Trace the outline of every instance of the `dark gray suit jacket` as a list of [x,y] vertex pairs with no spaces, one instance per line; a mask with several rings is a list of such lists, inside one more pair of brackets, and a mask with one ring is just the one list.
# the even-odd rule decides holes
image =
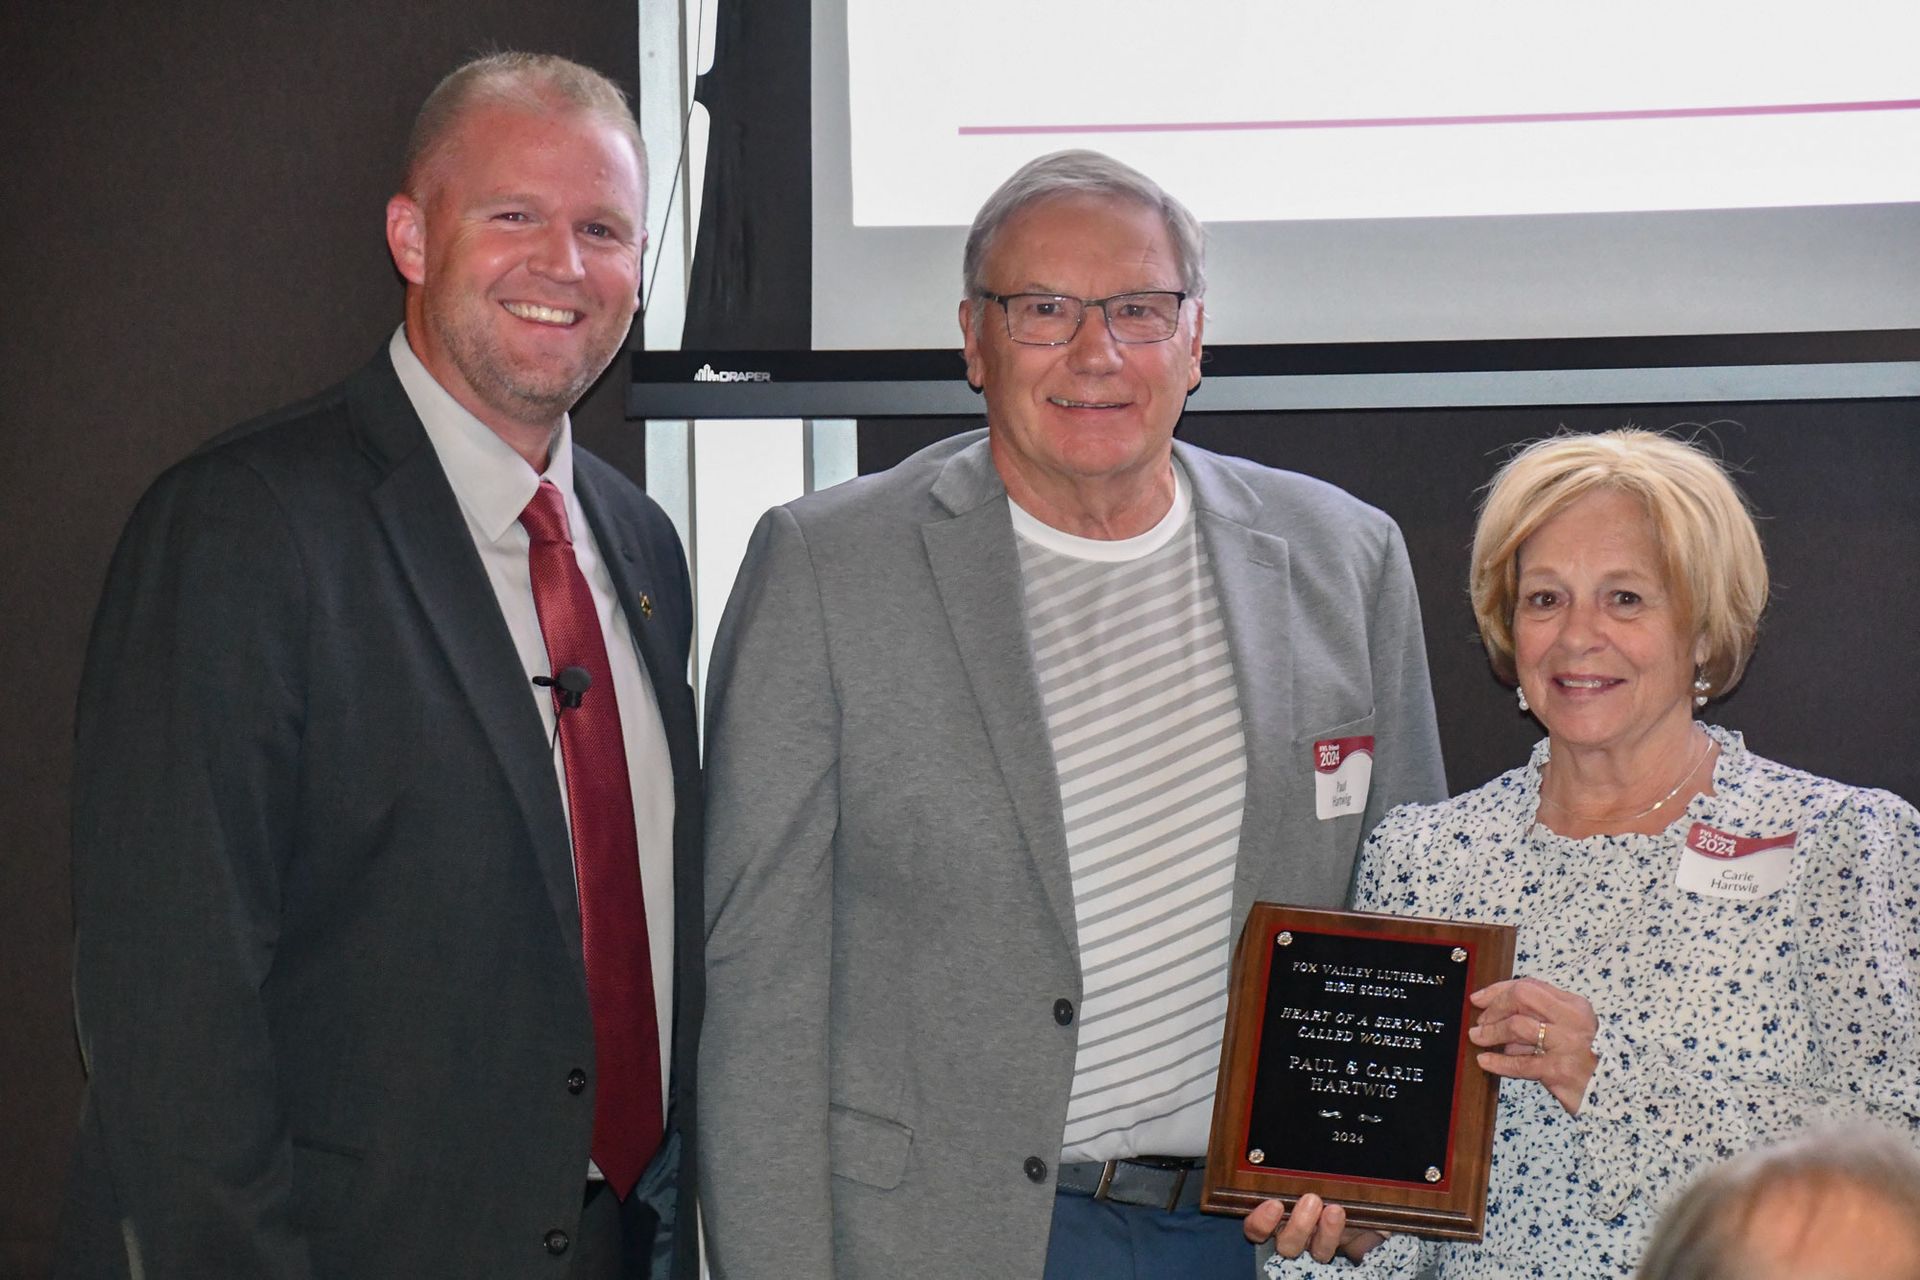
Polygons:
[[[90,1080],[58,1256],[69,1276],[455,1277],[562,1274],[566,1262],[549,1247],[577,1230],[589,1146],[594,1088],[569,1089],[594,1062],[568,833],[544,731],[498,605],[438,459],[384,354],[338,388],[222,437],[164,475],[140,502],[117,551],[94,627],[80,699],[73,818],[78,1026]],[[627,611],[664,718],[675,778],[676,989],[671,1119],[690,1158],[694,1049],[702,1006],[700,796],[693,703],[685,678],[692,609],[684,560],[670,521],[624,476],[577,450],[576,487]],[[676,1275],[693,1275],[693,1231],[685,1230]]]
[[[753,539],[715,646],[708,719],[709,1005],[702,1046],[702,1191],[716,1274],[728,1280],[894,1280],[902,1275],[1040,1276],[1075,1055],[1075,1027],[1055,1020],[1056,1000],[1082,998],[1071,884],[1057,781],[1024,621],[1021,576],[1004,487],[978,434],[933,445],[887,473],[833,488],[768,513]],[[1417,603],[1401,535],[1389,518],[1324,483],[1176,444],[1219,591],[1245,729],[1248,775],[1234,895],[1235,930],[1255,899],[1341,906],[1361,839],[1391,805],[1445,794]],[[1311,749],[1319,738],[1374,736],[1372,790],[1364,813],[1316,820]]]

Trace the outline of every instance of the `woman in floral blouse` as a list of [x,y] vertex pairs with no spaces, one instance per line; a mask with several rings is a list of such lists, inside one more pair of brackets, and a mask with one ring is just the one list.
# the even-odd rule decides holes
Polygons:
[[1767,572],[1753,520],[1722,468],[1698,448],[1652,432],[1625,430],[1545,439],[1518,453],[1495,479],[1476,528],[1470,589],[1490,663],[1547,732],[1527,764],[1449,802],[1393,810],[1368,840],[1356,879],[1355,909],[1517,925],[1516,978],[1473,993],[1479,1066],[1502,1078],[1484,1243],[1455,1244],[1345,1230],[1343,1209],[1306,1196],[1289,1217],[1272,1201],[1247,1218],[1248,1237],[1273,1242],[1269,1276],[1314,1274],[1321,1262],[1385,1277],[1630,1277],[1661,1204],[1702,1167],[1818,1122],[1860,1118],[1919,1142],[1920,1129],[1920,813],[1898,797],[1813,776],[1751,754],[1740,734],[1696,721],[1695,710],[1732,689],[1746,668],[1767,596]]

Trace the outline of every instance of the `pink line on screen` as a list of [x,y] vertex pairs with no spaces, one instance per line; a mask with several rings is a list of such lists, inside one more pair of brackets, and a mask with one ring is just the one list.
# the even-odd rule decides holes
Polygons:
[[1613,110],[1603,111],[1249,121],[995,125],[962,125],[958,131],[961,136],[1092,133],[1096,134],[1271,131],[1592,122],[1901,111],[1920,109],[1920,99]]

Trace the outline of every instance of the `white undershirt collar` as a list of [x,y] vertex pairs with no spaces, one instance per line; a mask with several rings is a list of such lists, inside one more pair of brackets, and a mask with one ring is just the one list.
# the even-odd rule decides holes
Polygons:
[[1027,511],[1009,496],[1012,525],[1017,536],[1058,554],[1089,561],[1124,562],[1142,558],[1159,550],[1175,538],[1190,516],[1192,508],[1191,486],[1182,467],[1176,459],[1172,464],[1176,490],[1170,509],[1151,529],[1129,538],[1110,540],[1081,537],[1053,527]]

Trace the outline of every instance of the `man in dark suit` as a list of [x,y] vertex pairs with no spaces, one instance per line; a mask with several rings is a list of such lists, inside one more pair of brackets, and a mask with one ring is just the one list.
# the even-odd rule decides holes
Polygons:
[[386,233],[406,290],[405,324],[369,365],[334,389],[225,435],[164,475],[140,503],[117,552],[94,628],[79,707],[74,820],[77,1024],[90,1082],[62,1233],[62,1275],[344,1277],[694,1275],[691,1056],[702,1006],[698,751],[686,665],[692,611],[685,562],[670,522],[631,482],[572,444],[567,410],[619,350],[636,309],[644,238],[644,152],[625,99],[600,75],[557,58],[506,53],[459,69],[423,105]]

